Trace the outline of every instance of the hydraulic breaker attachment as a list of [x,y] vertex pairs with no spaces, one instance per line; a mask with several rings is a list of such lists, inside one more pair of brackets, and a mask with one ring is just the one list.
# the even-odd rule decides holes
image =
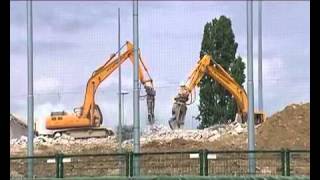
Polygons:
[[147,100],[148,116],[148,120],[150,125],[153,125],[155,121],[154,115],[155,99],[156,92],[153,87],[147,86],[145,86],[145,90],[147,94]]
[[172,108],[172,116],[169,121],[169,125],[171,129],[178,129],[183,128],[184,122],[185,117],[187,109],[186,103],[188,99],[188,97],[184,97],[179,94],[175,99],[175,101]]

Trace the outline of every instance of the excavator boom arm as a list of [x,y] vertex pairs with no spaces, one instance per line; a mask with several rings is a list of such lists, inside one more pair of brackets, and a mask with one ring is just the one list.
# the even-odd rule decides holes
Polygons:
[[206,71],[206,67],[210,64],[210,58],[209,56],[205,56],[200,60],[198,61],[196,66],[192,71],[189,77],[188,78],[186,83],[184,87],[189,93],[196,87],[204,75]]
[[[118,68],[119,64],[118,59],[114,53],[109,59],[106,63],[95,71],[94,71],[92,75],[89,79],[87,83],[86,89],[84,102],[82,107],[80,117],[85,117],[90,119],[90,113],[91,109],[95,104],[94,99],[96,91],[102,81],[103,81]],[[130,54],[130,47],[128,47],[127,51],[124,53],[120,55],[120,64],[121,64],[127,59]]]
[[[81,109],[80,116],[80,117],[84,117],[92,120],[93,112],[94,112],[95,104],[94,99],[96,91],[102,81],[103,81],[116,70],[119,66],[121,64],[127,60],[129,58],[133,64],[133,45],[131,42],[127,41],[125,45],[126,45],[127,49],[125,52],[120,54],[120,64],[119,61],[119,57],[114,54],[110,57],[106,63],[95,71],[93,73],[87,83],[85,96],[83,105]],[[152,89],[150,90],[153,94],[151,95],[154,101],[155,92],[153,88],[152,80],[146,67],[143,62],[139,51],[139,78],[143,85],[147,88]],[[147,74],[148,78],[147,80],[144,75],[144,70]],[[153,115],[154,117],[153,112],[148,113]],[[121,49],[124,47],[123,45]]]
[[229,74],[218,64],[214,64],[207,67],[207,74],[215,80],[220,84],[234,96],[232,97],[234,97],[238,107],[238,110],[240,114],[247,113],[248,109],[248,100],[247,95],[245,91]]

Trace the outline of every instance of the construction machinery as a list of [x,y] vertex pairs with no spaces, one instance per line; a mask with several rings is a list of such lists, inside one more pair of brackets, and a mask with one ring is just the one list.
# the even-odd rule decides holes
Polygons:
[[[106,63],[93,72],[87,83],[85,95],[83,105],[78,108],[74,108],[74,113],[68,113],[64,111],[60,112],[52,112],[50,116],[46,120],[46,128],[50,130],[54,130],[56,132],[53,134],[59,133],[66,134],[72,136],[76,138],[99,137],[105,137],[114,134],[112,130],[110,129],[100,127],[103,122],[103,117],[101,111],[99,107],[95,102],[95,95],[98,88],[101,83],[119,67],[119,65],[126,61],[128,58],[133,64],[134,60],[134,55],[133,44],[128,41],[121,47],[120,52],[126,46],[126,51],[120,54],[120,59],[117,55],[117,53],[111,54],[110,58],[106,62]],[[153,86],[153,82],[147,69],[141,57],[141,53],[139,49],[139,79],[145,89],[147,98],[148,114],[148,120],[150,124],[154,124],[154,110],[155,96],[156,94]]]
[[[248,108],[248,99],[247,95],[245,91],[222,67],[222,66],[215,62],[210,55],[204,55],[197,63],[195,67],[192,71],[185,84],[181,85],[178,94],[174,99],[175,100],[173,105],[172,112],[172,117],[169,121],[170,129],[177,129],[182,128],[184,124],[184,120],[186,113],[187,109],[187,105],[191,105],[194,101],[192,98],[192,92],[199,83],[205,73],[208,75],[220,84],[227,90],[231,93],[237,103],[237,107],[238,111],[236,115],[235,120],[242,123],[246,122],[247,118]],[[265,113],[261,112],[255,112],[255,124],[262,123],[266,119]],[[187,103],[190,95],[191,96],[189,104]]]

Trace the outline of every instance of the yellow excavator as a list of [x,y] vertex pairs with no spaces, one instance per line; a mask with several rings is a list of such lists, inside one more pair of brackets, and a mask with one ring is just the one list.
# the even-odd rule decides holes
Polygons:
[[[210,55],[204,55],[197,63],[195,67],[192,71],[185,84],[181,85],[178,94],[174,99],[175,100],[173,105],[172,112],[172,116],[169,121],[169,125],[171,129],[178,129],[183,127],[186,113],[187,109],[187,105],[193,104],[192,96],[192,92],[197,85],[198,85],[204,74],[208,75],[220,84],[227,90],[232,94],[237,104],[238,111],[236,115],[235,120],[242,123],[246,122],[247,118],[248,108],[248,99],[247,95],[245,91],[219,64],[214,61]],[[255,112],[254,119],[255,117],[255,124],[261,123],[265,120],[266,116],[264,112]],[[187,103],[190,97],[191,102]]]
[[[83,105],[79,108],[74,108],[74,113],[68,113],[64,111],[60,112],[52,112],[50,116],[46,118],[46,128],[50,130],[54,130],[56,135],[56,133],[66,134],[76,138],[101,137],[105,137],[114,134],[112,130],[105,128],[100,127],[103,121],[102,113],[99,107],[95,102],[95,94],[101,82],[102,82],[118,68],[121,63],[125,62],[129,58],[132,63],[134,62],[134,55],[133,44],[128,41],[121,47],[120,51],[126,46],[126,51],[120,54],[120,64],[118,59],[117,53],[112,54],[106,63],[93,72],[87,83],[85,95]],[[154,107],[155,97],[156,93],[153,86],[153,82],[147,69],[141,57],[141,53],[139,49],[139,79],[145,89],[147,98],[148,114],[148,120],[150,124],[154,124]]]

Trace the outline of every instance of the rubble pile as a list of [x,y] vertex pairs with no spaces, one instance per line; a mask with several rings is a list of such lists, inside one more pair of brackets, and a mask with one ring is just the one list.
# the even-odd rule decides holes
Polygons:
[[[217,125],[201,130],[185,130],[181,129],[177,130],[172,130],[168,127],[162,125],[156,124],[152,126],[148,126],[143,132],[141,138],[141,146],[152,142],[161,142],[163,143],[170,142],[176,139],[182,139],[188,141],[207,142],[211,142],[216,140],[222,136],[228,134],[234,135],[239,134],[246,132],[246,124],[241,124],[234,122],[226,125]],[[60,135],[59,133],[54,136],[56,137],[39,136],[35,137],[34,142],[36,152],[49,151],[53,153],[55,152],[70,153],[76,153],[83,152],[87,149],[107,149],[111,151],[115,151],[118,147],[118,142],[115,136],[110,136],[106,138],[98,138],[80,139],[76,139],[70,136],[64,135]],[[21,152],[26,149],[27,140],[27,136],[23,136],[19,139],[12,139],[10,142],[10,150],[13,154]],[[132,147],[133,141],[132,139],[123,142],[121,146],[124,149],[130,150]]]
[[[107,149],[111,151],[117,149],[117,141],[115,136],[110,136],[106,138],[98,138],[80,139],[76,139],[70,136],[57,134],[55,137],[39,136],[35,137],[34,140],[35,151],[41,153],[43,151],[55,153],[57,152],[68,153],[72,153],[83,152],[87,149],[99,148],[99,146],[103,147],[107,147]],[[23,136],[18,139],[10,139],[10,152],[13,154],[24,152],[27,146],[27,136]]]
[[183,130],[185,129],[172,130],[162,125],[158,125],[148,126],[141,138],[141,144],[145,144],[156,141],[167,142],[169,142],[175,139],[181,139],[193,141],[206,142],[211,142],[216,140],[222,136],[227,134],[236,135],[240,134],[247,131],[247,125],[245,124],[241,124],[237,122],[233,122],[229,124],[224,125],[226,124],[217,125],[207,128],[201,130],[197,129],[193,130]]

